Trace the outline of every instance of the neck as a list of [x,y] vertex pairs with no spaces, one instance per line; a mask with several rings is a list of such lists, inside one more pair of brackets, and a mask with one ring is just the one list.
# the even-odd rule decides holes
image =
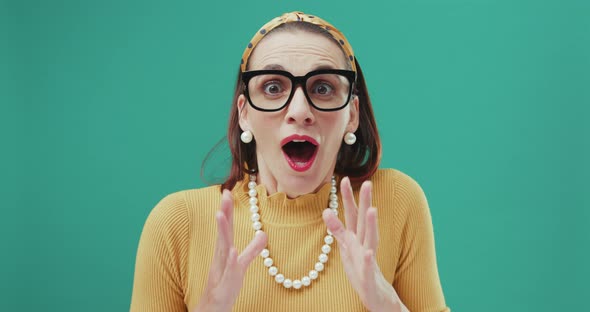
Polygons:
[[281,181],[268,170],[264,170],[267,168],[259,167],[259,172],[257,175],[257,183],[264,185],[264,186],[269,196],[278,192],[284,192],[288,198],[293,199],[305,194],[311,193],[315,193],[320,190],[323,185],[330,182],[331,180],[333,170],[330,170],[326,176],[319,178],[317,182],[313,182],[314,177],[300,176],[289,176],[284,180],[288,181]]

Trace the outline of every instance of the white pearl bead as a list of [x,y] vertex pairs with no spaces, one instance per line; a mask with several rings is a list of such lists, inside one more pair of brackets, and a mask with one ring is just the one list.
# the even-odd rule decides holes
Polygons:
[[301,280],[302,284],[305,286],[309,286],[311,284],[311,280],[308,276],[304,276]]
[[242,142],[246,143],[250,143],[252,141],[253,137],[252,132],[248,130],[243,132],[242,132],[240,136],[242,141]]
[[318,272],[315,270],[311,270],[309,273],[309,277],[313,280],[317,279],[318,277]]
[[355,143],[356,141],[356,137],[354,133],[348,132],[347,132],[345,136],[344,140],[346,144],[351,145]]
[[333,243],[334,239],[333,240],[333,236],[329,235],[326,235],[324,239],[325,243],[329,245]]
[[324,267],[324,264],[320,262],[317,262],[314,267],[315,270],[319,272],[323,271]]
[[277,274],[275,277],[275,281],[278,283],[283,283],[283,282],[285,279],[283,275],[281,274]]
[[[286,279],[284,275],[279,273],[278,267],[273,266],[274,262],[270,257],[270,253],[268,249],[263,249],[260,254],[264,259],[263,263],[268,269],[269,275],[274,276],[275,281],[287,288],[291,288],[299,289],[305,286],[309,286],[313,280],[317,279],[320,272],[325,269],[325,264],[329,259],[328,255],[333,248],[329,245],[335,242],[331,231],[327,229],[328,234],[324,238],[325,244],[321,247],[322,253],[318,257],[319,262],[314,264],[314,269],[309,271],[308,276],[304,276],[299,280],[294,280]],[[252,225],[255,231],[256,235],[263,233],[262,229],[261,216],[259,213],[258,201],[256,187],[256,176],[251,174],[248,186],[249,200],[250,206]],[[331,186],[329,200],[329,207],[335,215],[338,215],[338,196],[336,195],[337,187],[336,178],[332,176]]]

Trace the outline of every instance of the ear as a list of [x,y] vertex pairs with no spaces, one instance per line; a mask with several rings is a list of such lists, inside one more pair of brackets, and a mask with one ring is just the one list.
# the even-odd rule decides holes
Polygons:
[[346,127],[346,131],[354,133],[358,129],[359,123],[359,101],[358,96],[354,95],[353,95],[350,104],[349,102],[350,107],[349,109],[350,117],[349,122]]
[[237,99],[236,105],[237,105],[238,112],[239,116],[239,123],[240,127],[243,131],[250,130],[249,124],[247,120],[247,112],[246,97],[242,94],[240,94]]

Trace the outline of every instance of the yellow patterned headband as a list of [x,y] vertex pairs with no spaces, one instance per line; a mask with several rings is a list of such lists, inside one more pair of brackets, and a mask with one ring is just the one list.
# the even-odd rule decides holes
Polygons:
[[241,62],[241,71],[245,73],[247,61],[254,48],[265,35],[275,28],[283,24],[294,22],[308,22],[319,26],[327,31],[336,41],[340,43],[340,47],[344,50],[351,64],[352,70],[356,72],[356,68],[354,60],[354,56],[352,48],[342,33],[332,25],[324,20],[316,16],[310,15],[298,11],[283,14],[282,16],[275,18],[263,26],[254,36],[245,50]]

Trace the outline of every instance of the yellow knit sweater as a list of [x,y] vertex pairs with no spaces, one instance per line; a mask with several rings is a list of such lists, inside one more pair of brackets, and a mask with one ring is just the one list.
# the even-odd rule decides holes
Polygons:
[[[205,286],[216,239],[215,213],[219,209],[221,196],[219,185],[200,189],[186,190],[170,194],[161,200],[151,212],[145,224],[138,247],[131,305],[131,311],[145,312],[158,311],[190,311],[196,306]],[[438,274],[431,217],[426,198],[421,188],[411,177],[396,169],[380,169],[373,176],[373,206],[377,207],[380,243],[377,252],[377,262],[385,278],[392,283],[403,303],[413,312],[448,312]],[[329,201],[330,184],[326,183],[316,194],[307,194],[291,200],[282,192],[268,196],[263,184],[257,186],[262,228],[269,236],[268,246],[275,264],[285,276],[292,279],[301,278],[311,270],[321,252],[326,229],[321,216]],[[367,311],[348,281],[340,260],[336,241],[324,269],[309,287],[285,289],[270,276],[260,257],[254,260],[247,271],[242,288],[233,310],[238,311]],[[253,236],[246,183],[240,182],[233,188],[235,245],[241,252]],[[344,212],[338,215],[344,223]],[[339,207],[344,207],[339,196]],[[358,199],[358,188],[354,197]]]

